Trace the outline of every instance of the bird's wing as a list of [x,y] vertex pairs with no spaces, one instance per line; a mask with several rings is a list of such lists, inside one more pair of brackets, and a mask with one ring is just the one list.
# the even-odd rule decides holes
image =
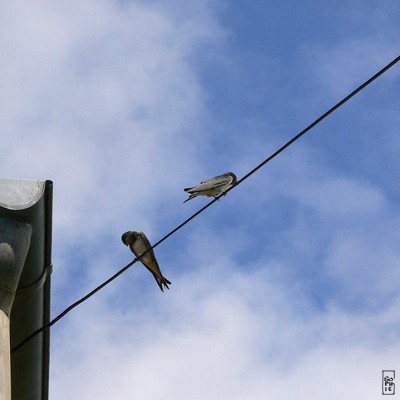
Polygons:
[[[145,234],[141,231],[139,234],[143,243],[146,248],[146,249],[150,249],[144,256],[139,258],[143,261],[142,262],[146,267],[146,268],[154,274],[159,274],[160,277],[162,277],[162,274],[154,253],[153,249],[151,249],[151,245]],[[142,255],[144,252],[143,250]]]
[[163,276],[155,256],[153,249],[151,249],[151,245],[149,241],[143,232],[140,232],[139,234],[146,248],[151,250],[143,256],[142,262],[149,271],[153,276],[161,290],[164,291],[163,286],[169,289],[168,284],[171,284],[171,282]]
[[208,190],[224,186],[231,183],[233,181],[233,177],[232,176],[227,174],[222,174],[224,175],[217,176],[215,177],[200,183],[200,184],[192,188],[186,189],[184,190],[188,192],[188,193],[192,193],[202,191]]
[[142,254],[146,252],[146,253],[143,257],[143,259],[155,259],[153,260],[157,263],[153,249],[150,247],[152,247],[148,239],[144,233],[143,232],[139,232],[139,235],[145,249],[140,253]]
[[142,242],[146,248],[147,249],[152,247],[147,237],[143,232],[139,232],[139,235],[142,241]]

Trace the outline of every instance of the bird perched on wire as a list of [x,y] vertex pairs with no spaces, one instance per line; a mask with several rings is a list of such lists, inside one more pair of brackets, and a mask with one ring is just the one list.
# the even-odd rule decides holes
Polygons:
[[[155,257],[155,255],[150,243],[146,236],[143,232],[129,231],[123,234],[121,238],[123,243],[130,248],[131,251],[152,274],[154,277],[162,292],[164,291],[163,286],[169,289],[168,285],[172,283],[165,278],[162,274],[159,266]],[[140,255],[146,252],[143,256]]]
[[217,176],[213,178],[200,183],[200,184],[191,188],[186,188],[183,190],[190,195],[189,198],[184,201],[184,203],[196,197],[201,195],[209,197],[218,197],[224,194],[224,192],[237,183],[237,178],[235,174],[231,172],[224,173],[226,174]]

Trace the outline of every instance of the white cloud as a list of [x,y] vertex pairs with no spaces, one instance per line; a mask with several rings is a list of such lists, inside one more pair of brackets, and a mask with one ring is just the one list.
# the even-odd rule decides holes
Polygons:
[[[77,235],[75,220],[80,219],[79,234],[119,221],[114,215],[103,214],[102,222],[96,216],[97,212],[113,205],[119,212],[119,218],[125,219],[133,206],[139,214],[158,198],[160,190],[167,196],[182,185],[181,179],[193,165],[196,155],[207,135],[199,130],[204,110],[204,101],[201,89],[191,68],[190,55],[198,45],[220,35],[219,28],[208,20],[205,26],[192,17],[185,19],[185,23],[161,7],[134,3],[120,5],[116,2],[85,1],[81,3],[67,4],[45,2],[27,3],[25,7],[12,3],[3,6],[3,14],[8,22],[3,27],[8,39],[2,42],[1,63],[7,67],[2,76],[5,84],[1,101],[4,106],[1,117],[6,134],[7,152],[2,159],[2,170],[4,175],[36,179],[53,179],[55,183],[55,228],[62,227],[64,233]],[[82,223],[87,229],[82,232]]]
[[[372,399],[380,390],[381,369],[396,367],[395,349],[381,343],[382,336],[398,331],[396,326],[397,306],[386,313],[378,313],[373,316],[358,314],[351,315],[332,307],[323,312],[307,312],[300,298],[298,304],[282,291],[282,286],[268,282],[268,275],[237,273],[226,278],[207,269],[194,273],[179,282],[172,295],[167,297],[164,304],[147,304],[151,313],[135,308],[124,316],[116,310],[112,311],[97,302],[84,311],[85,323],[77,315],[67,322],[69,334],[58,338],[54,352],[56,356],[53,377],[53,395],[56,399],[65,397],[106,399],[113,395],[122,398],[139,397],[144,399],[167,398],[227,398],[242,399],[251,397],[257,399],[265,398],[265,394],[290,398],[294,392],[297,398],[309,398],[310,394],[328,393],[327,398],[338,398],[345,393],[354,398]],[[207,270],[216,278],[213,283],[207,275]],[[360,377],[354,385],[354,374]],[[68,374],[60,373],[68,368]]]

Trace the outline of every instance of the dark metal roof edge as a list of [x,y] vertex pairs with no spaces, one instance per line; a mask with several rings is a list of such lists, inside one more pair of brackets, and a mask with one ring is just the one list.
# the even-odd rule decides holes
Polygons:
[[[45,263],[44,268],[46,269],[52,265],[52,223],[53,201],[53,182],[47,179],[44,193],[45,197],[45,241],[44,245],[45,259]],[[42,400],[48,400],[49,394],[49,377],[50,355],[50,329],[46,329],[43,333],[43,360],[42,367],[43,365],[42,376]],[[44,301],[43,306],[44,324],[48,324],[50,321],[51,286],[51,273],[48,273],[44,285]]]
[[[10,316],[10,335],[11,345],[13,349],[33,332],[49,322],[50,318],[51,279],[52,233],[53,181],[47,180],[42,182],[43,191],[37,202],[29,207],[20,209],[0,207],[0,215],[7,219],[29,223],[33,230],[30,246],[16,292]],[[12,398],[16,400],[49,400],[49,384],[50,332],[46,330],[11,355],[11,372]]]

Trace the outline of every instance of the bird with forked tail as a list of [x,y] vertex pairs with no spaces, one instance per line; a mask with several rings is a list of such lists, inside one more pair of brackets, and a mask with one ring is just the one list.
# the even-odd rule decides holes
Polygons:
[[123,243],[130,248],[131,251],[152,274],[154,277],[162,292],[164,291],[163,287],[169,289],[168,285],[172,283],[164,277],[161,272],[160,268],[158,264],[153,250],[149,241],[146,236],[143,232],[129,231],[123,234],[121,238]]
[[224,192],[237,183],[237,178],[235,174],[231,172],[229,172],[222,175],[220,175],[200,183],[200,184],[191,188],[185,188],[184,191],[188,193],[189,197],[184,202],[184,203],[200,195],[204,196],[217,198],[218,197],[224,195]]

